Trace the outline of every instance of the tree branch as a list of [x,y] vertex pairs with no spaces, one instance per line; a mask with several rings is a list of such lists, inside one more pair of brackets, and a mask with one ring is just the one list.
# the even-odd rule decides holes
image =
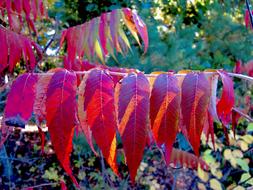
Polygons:
[[[253,83],[253,77],[248,76],[246,75],[233,73],[229,73],[227,74],[231,77],[239,78],[250,82]],[[111,71],[108,70],[107,72],[112,75],[117,76],[123,76],[123,77],[128,75],[128,73],[124,73]],[[74,71],[76,74],[83,75],[87,74],[91,71]],[[146,77],[156,77],[160,74],[145,74]],[[205,73],[207,75],[218,75],[217,73],[213,72],[202,72]],[[173,75],[178,76],[184,76],[188,74],[183,73],[177,74],[177,73]],[[53,75],[53,73],[39,73],[42,75]]]
[[237,108],[233,108],[233,110],[239,114],[250,122],[253,122],[253,119],[248,115],[244,113]]

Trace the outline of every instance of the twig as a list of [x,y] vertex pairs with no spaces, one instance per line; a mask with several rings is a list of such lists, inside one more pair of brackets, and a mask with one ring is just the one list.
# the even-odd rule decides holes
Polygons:
[[[234,77],[246,80],[253,83],[253,77],[248,76],[246,75],[233,73],[229,73],[227,74],[231,77]],[[112,75],[117,76],[123,76],[123,77],[128,75],[130,73],[124,73],[111,71],[107,70],[106,72]],[[75,71],[74,73],[82,75],[88,74],[91,71]],[[145,74],[146,77],[156,77],[160,74]],[[213,72],[204,72],[206,71],[202,72],[205,73],[207,75],[218,75],[217,73]],[[188,74],[182,73],[178,74],[177,72],[176,74],[173,75],[176,76],[184,76]],[[39,73],[42,75],[52,75],[55,73]]]
[[253,83],[253,77],[248,76],[246,75],[234,73],[229,73],[227,74],[231,77],[234,77],[246,80],[252,83]]
[[232,108],[232,109],[246,119],[250,122],[253,122],[253,119],[248,115],[244,113],[237,108]]
[[253,17],[250,7],[251,6],[248,0],[246,0],[246,6],[248,10],[250,18],[251,24],[252,29],[253,27]]
[[172,190],[175,190],[176,189],[176,185],[178,173],[178,171],[174,171],[176,172],[173,174],[173,181]]
[[32,188],[37,188],[41,187],[48,186],[58,185],[60,183],[46,183],[42,184],[29,187],[22,188],[21,190],[25,190],[29,188],[34,189]]
[[[39,159],[40,158],[27,159],[29,160],[14,158],[8,157],[0,156],[0,159],[5,159],[13,161],[17,161],[26,163],[31,164]],[[31,160],[33,161],[28,161]]]
[[[7,178],[8,176],[9,186],[10,188],[11,186],[11,176],[13,175],[12,166],[9,161],[9,158],[6,151],[5,145],[3,145],[1,149],[0,147],[0,155],[2,155],[4,155],[2,156],[6,158],[4,159],[0,159],[1,161],[0,163],[3,164],[4,169],[3,172],[3,176],[4,174]],[[3,157],[1,156],[0,156],[0,158]]]
[[103,156],[102,151],[100,151],[100,157],[102,169],[102,175],[105,182],[108,182],[112,189],[113,189],[114,186],[111,182],[107,174],[106,170]]
[[58,32],[59,21],[56,19],[55,18],[56,22],[54,30],[56,32],[54,34],[47,44],[46,45],[42,52],[44,54],[53,42],[55,39]]

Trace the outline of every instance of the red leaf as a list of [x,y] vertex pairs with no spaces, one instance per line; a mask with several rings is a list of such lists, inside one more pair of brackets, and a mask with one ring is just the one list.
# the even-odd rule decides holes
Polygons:
[[116,9],[112,11],[110,15],[110,31],[112,39],[113,44],[117,51],[117,52],[121,52],[119,44],[119,41],[118,30],[120,26],[120,15],[118,10]]
[[[5,69],[5,68],[9,66],[9,71],[12,72],[15,66],[20,60],[23,56],[24,61],[30,65],[26,67],[29,69],[34,69],[37,62],[36,59],[35,50],[38,55],[41,58],[42,53],[40,49],[37,44],[26,37],[24,36],[8,30],[2,27],[0,27],[0,40],[1,42],[0,47],[2,52],[0,54],[0,73],[2,73]],[[11,52],[9,56],[9,62],[8,59],[8,53],[10,50]]]
[[253,77],[253,61],[252,60],[248,62],[247,63],[244,67],[244,70],[247,74],[248,75],[252,77]]
[[148,34],[146,25],[143,21],[136,13],[136,12],[133,11],[133,18],[134,22],[139,34],[141,37],[144,43],[144,53],[148,52],[147,51],[148,45],[149,45]]
[[[252,28],[250,21],[250,15],[248,9],[245,10],[244,20],[246,28],[250,28],[248,27]],[[251,11],[252,12],[253,14],[253,11]]]
[[239,73],[239,74],[243,72],[243,68],[242,61],[241,60],[237,60],[235,66],[233,70],[234,73]]
[[[179,119],[180,111],[180,90],[178,84],[177,78],[175,76],[167,74],[160,74],[155,80],[151,95],[150,102],[150,117],[151,125],[155,140],[160,147],[164,142],[168,148],[168,158],[170,158],[170,153],[172,149],[174,141],[175,141],[178,130]],[[165,161],[169,164],[170,159]]]
[[116,130],[117,126],[116,119],[114,103],[114,84],[111,77],[102,70],[95,69],[90,72],[85,80],[84,97],[84,102],[83,109],[86,114],[87,124],[90,129],[95,140],[102,152],[105,158],[110,166],[116,174],[118,173],[116,161]]
[[40,126],[38,126],[39,135],[41,139],[41,154],[44,154],[45,138],[45,134],[42,130]]
[[2,29],[2,27],[0,27],[0,43],[1,41],[0,46],[1,51],[0,56],[0,73],[2,73],[7,66],[8,54],[8,45],[7,41],[8,43],[7,39],[6,30]]
[[138,32],[134,23],[131,9],[127,8],[123,8],[122,10],[124,14],[124,18],[123,16],[124,22],[131,33],[139,45],[140,45],[140,43],[137,32]]
[[210,112],[209,110],[208,113],[203,131],[203,132],[206,136],[207,139],[206,140],[207,143],[209,141],[209,137],[211,134],[211,138],[214,149],[215,149],[215,144],[214,133],[213,118],[211,113]]
[[186,166],[193,169],[197,169],[197,168],[200,163],[201,168],[202,168],[208,171],[209,167],[201,158],[199,158],[193,154],[188,152],[173,148],[172,151],[171,155],[170,162],[175,164],[176,165],[178,163],[182,165],[182,166]]
[[67,190],[67,187],[64,181],[62,180],[60,180],[61,190]]
[[80,85],[79,84],[78,99],[78,115],[81,127],[80,125],[80,127],[82,131],[86,138],[87,142],[91,148],[93,152],[97,157],[98,155],[98,154],[95,150],[94,145],[93,147],[92,136],[92,132],[89,126],[88,127],[87,118],[87,114],[84,109],[84,105],[85,97],[84,95],[86,86],[86,81],[88,77],[88,75],[85,75]]
[[[9,63],[8,61],[9,68],[9,72],[13,72],[15,66],[17,62],[21,59],[22,53],[22,46],[18,45],[20,44],[20,39],[18,35],[12,35],[12,33],[8,33],[8,38],[10,43],[9,44],[9,48],[11,49],[11,53],[9,55]],[[15,43],[12,42],[16,41],[15,42]]]
[[105,57],[108,53],[116,59],[114,52],[114,47],[118,53],[119,52],[123,54],[127,52],[130,47],[128,38],[124,33],[122,29],[122,19],[127,26],[131,33],[140,45],[139,39],[137,33],[139,33],[143,40],[146,52],[148,45],[148,36],[147,29],[145,24],[136,13],[132,13],[130,9],[125,8],[121,9],[116,9],[111,12],[104,13],[99,17],[94,18],[84,24],[68,28],[68,29],[63,32],[60,42],[60,48],[66,39],[67,43],[67,49],[68,57],[72,63],[76,58],[77,54],[80,60],[84,56],[90,60],[96,52],[97,57],[103,62]]
[[181,102],[182,118],[182,123],[184,127],[186,127],[188,139],[191,144],[196,155],[199,155],[200,138],[206,119],[209,103],[211,92],[209,81],[206,78],[204,73],[192,73],[187,74],[183,81],[182,86],[182,98]]
[[99,26],[99,37],[101,45],[101,46],[105,55],[109,54],[108,53],[106,46],[107,40],[106,34],[107,24],[107,15],[106,13],[102,13]]
[[230,123],[231,119],[232,109],[234,105],[235,101],[234,90],[233,86],[233,82],[232,80],[225,71],[217,70],[217,72],[221,78],[222,79],[223,87],[222,94],[220,100],[218,101],[217,108],[217,112],[220,119],[224,125],[226,125]]
[[148,138],[148,126],[147,128],[149,109],[149,100],[150,90],[149,83],[144,74],[140,73],[136,74],[131,74],[124,78],[119,88],[119,93],[115,93],[117,97],[116,96],[118,111],[119,132],[121,136],[124,150],[125,151],[126,159],[130,174],[130,177],[133,183],[134,182],[138,167],[141,161],[147,138]]
[[5,121],[7,125],[22,127],[25,127],[25,125],[28,121],[30,118],[32,114],[35,97],[35,91],[36,87],[35,87],[38,78],[37,75],[29,73],[25,73],[27,74],[20,75],[13,83],[9,93],[7,99],[4,115],[5,115]]
[[47,96],[46,103],[46,119],[48,128],[53,146],[58,159],[66,172],[70,177],[75,185],[79,187],[78,183],[72,173],[72,170],[70,166],[70,154],[72,150],[72,139],[74,134],[74,130],[77,123],[76,118],[76,75],[64,69],[57,69],[53,75],[49,84],[46,96]]

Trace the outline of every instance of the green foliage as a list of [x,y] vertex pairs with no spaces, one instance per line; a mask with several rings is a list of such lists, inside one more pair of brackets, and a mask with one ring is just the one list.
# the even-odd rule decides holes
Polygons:
[[119,60],[120,66],[136,67],[147,72],[158,70],[202,69],[213,68],[223,68],[229,70],[233,68],[236,60],[240,59],[246,62],[252,58],[252,36],[243,24],[244,3],[230,3],[227,1],[205,1],[197,0],[195,1],[173,1],[158,1],[151,5],[152,11],[150,9],[140,8],[142,18],[145,20],[149,31],[150,46],[147,54],[141,57],[140,62],[137,61],[140,54],[134,47],[133,53]]

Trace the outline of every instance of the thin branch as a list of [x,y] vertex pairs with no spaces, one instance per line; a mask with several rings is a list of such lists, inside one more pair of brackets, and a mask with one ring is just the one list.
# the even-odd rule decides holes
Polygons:
[[21,159],[9,157],[4,156],[0,156],[0,159],[5,159],[13,161],[17,161],[26,163],[31,164],[38,160],[40,158],[26,159]]
[[32,189],[35,188],[49,186],[57,185],[60,183],[43,183],[45,184],[35,185],[36,186],[22,188],[22,190],[24,190],[30,188]]
[[251,6],[249,2],[249,0],[246,0],[246,6],[249,13],[251,25],[252,29],[253,27],[253,16],[250,8]]
[[233,110],[239,114],[250,122],[253,122],[253,118],[252,118],[248,115],[244,113],[237,108],[233,108]]
[[[227,74],[231,77],[234,77],[246,80],[253,83],[253,77],[248,76],[246,75],[233,73],[229,73]],[[108,70],[107,72],[112,75],[117,76],[123,76],[123,77],[128,75],[128,73],[124,73],[111,71]],[[87,74],[91,71],[74,71],[76,74],[83,75]],[[146,77],[156,77],[160,74],[145,74]],[[217,73],[213,72],[202,72],[205,73],[207,75],[218,75]],[[176,76],[184,76],[188,74],[183,73],[179,73],[181,74],[173,74]],[[42,75],[53,75],[53,73],[39,73]]]
[[54,29],[55,32],[51,39],[49,41],[46,45],[42,52],[44,54],[53,42],[56,38],[58,31],[59,21],[56,19],[55,18],[56,23]]
[[228,73],[229,76],[239,78],[250,82],[253,83],[253,77],[248,76],[246,75],[234,73]]

